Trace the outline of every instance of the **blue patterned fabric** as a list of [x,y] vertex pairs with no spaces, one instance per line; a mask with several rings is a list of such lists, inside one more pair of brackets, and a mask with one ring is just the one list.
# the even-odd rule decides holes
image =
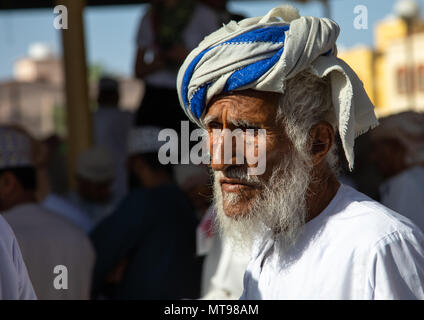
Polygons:
[[203,86],[199,87],[192,97],[188,97],[188,87],[195,68],[206,53],[220,46],[228,45],[229,46],[235,46],[248,43],[263,42],[280,43],[281,47],[272,56],[245,66],[242,68],[234,71],[228,79],[224,87],[223,92],[227,92],[235,90],[255,81],[269,70],[280,58],[284,50],[285,32],[289,30],[289,25],[282,26],[274,26],[256,29],[237,36],[212,47],[204,50],[194,58],[187,68],[183,77],[182,90],[181,94],[183,99],[184,105],[186,109],[190,106],[194,116],[199,120],[206,108],[205,101],[207,90],[211,83],[204,84]]

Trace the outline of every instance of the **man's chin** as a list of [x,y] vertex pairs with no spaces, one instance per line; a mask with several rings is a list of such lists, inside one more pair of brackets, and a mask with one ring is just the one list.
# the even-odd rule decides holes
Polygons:
[[238,209],[233,206],[225,207],[224,205],[223,210],[223,211],[226,217],[237,220],[237,219],[241,218],[246,214],[245,212]]
[[224,214],[229,218],[237,220],[245,217],[249,215],[251,204],[251,200],[247,200],[232,201],[228,201],[224,200],[222,206]]

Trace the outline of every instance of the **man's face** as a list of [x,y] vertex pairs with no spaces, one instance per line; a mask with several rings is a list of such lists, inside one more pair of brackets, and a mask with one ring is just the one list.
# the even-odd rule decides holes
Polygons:
[[[211,102],[205,118],[205,122],[209,135],[211,159],[211,166],[215,173],[215,183],[222,195],[224,212],[229,217],[236,218],[245,214],[249,211],[251,205],[264,191],[264,186],[268,185],[272,174],[284,158],[289,154],[292,145],[281,126],[276,123],[276,112],[279,98],[278,94],[247,90],[231,94],[220,96]],[[266,135],[265,142],[266,148],[265,172],[261,175],[246,177],[247,168],[256,166],[258,164],[249,164],[245,156],[243,164],[236,164],[236,149],[235,138],[232,139],[232,164],[224,164],[224,135],[217,137],[213,133],[213,129],[227,129],[231,130],[240,129],[244,131],[248,129],[266,129]],[[259,150],[258,144],[262,142],[256,134],[252,141],[254,145],[254,150]],[[244,133],[243,137],[245,144],[247,137]]]
[[94,182],[89,180],[82,177],[77,176],[77,184],[78,192],[82,198],[88,201],[95,203],[105,203],[110,200],[111,196],[111,187],[112,181],[98,182]]

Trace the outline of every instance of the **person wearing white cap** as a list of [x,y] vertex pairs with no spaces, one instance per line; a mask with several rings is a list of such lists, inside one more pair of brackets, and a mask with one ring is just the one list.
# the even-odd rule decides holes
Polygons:
[[[40,299],[85,299],[89,298],[90,285],[92,268],[94,264],[94,252],[89,240],[83,231],[63,217],[50,211],[36,202],[36,194],[37,180],[34,165],[34,141],[22,130],[12,127],[2,126],[0,132],[0,210],[4,218],[8,222],[16,236],[36,295]],[[61,285],[57,285],[58,279]],[[57,270],[61,270],[59,275]]]
[[93,298],[104,296],[114,299],[168,299],[195,298],[199,297],[200,275],[200,266],[195,256],[195,231],[197,223],[194,210],[185,195],[172,181],[172,165],[161,165],[158,156],[158,152],[163,143],[158,140],[160,128],[147,126],[133,129],[130,133],[128,145],[128,168],[131,179],[130,192],[121,202],[113,213],[99,224],[90,235],[96,250],[97,258],[93,276]]
[[112,188],[116,175],[116,167],[113,156],[109,150],[103,147],[95,146],[81,153],[78,158],[75,175],[77,187],[75,192],[71,192],[69,196],[70,201],[83,212],[86,214],[87,218],[81,226],[85,230],[89,232],[101,221],[109,215],[115,208],[120,198],[112,192]]
[[[15,236],[9,225],[1,215],[0,217],[0,300],[6,300],[29,299],[37,299],[23,259],[19,245]],[[2,214],[5,207],[3,199],[5,182],[4,178],[7,168],[15,166],[25,166],[29,164],[30,154],[24,154],[28,143],[25,139],[16,138],[12,137],[5,132],[3,128],[0,128],[0,213]],[[20,155],[18,150],[24,151]]]
[[37,299],[30,279],[16,238],[12,230],[3,217],[0,216],[0,300],[32,300]]
[[[378,124],[370,101],[359,78],[349,66],[337,57],[336,39],[339,33],[339,26],[328,18],[300,17],[298,10],[290,6],[278,6],[263,16],[230,23],[205,38],[188,56],[179,71],[177,85],[181,106],[190,119],[206,130],[210,138],[211,165],[215,179],[215,198],[218,224],[225,236],[233,238],[236,244],[251,248],[252,255],[244,276],[244,289],[240,299],[424,299],[424,235],[412,222],[337,180],[337,145],[334,141],[339,140],[350,169],[354,166],[353,150],[355,138]],[[243,139],[257,150],[265,146],[266,152],[259,154],[258,161],[240,161],[234,143],[232,161],[224,160],[226,132],[217,135],[215,130],[238,129],[244,132]],[[258,131],[249,141],[247,129],[265,129],[267,134],[262,140]],[[260,159],[265,159],[265,172],[260,175],[256,169]]]
[[371,137],[373,144],[373,151],[371,157],[372,161],[376,163],[378,169],[385,179],[380,186],[380,199],[381,203],[405,216],[410,219],[424,232],[424,114],[410,111],[393,115],[380,119],[380,126],[371,132]]

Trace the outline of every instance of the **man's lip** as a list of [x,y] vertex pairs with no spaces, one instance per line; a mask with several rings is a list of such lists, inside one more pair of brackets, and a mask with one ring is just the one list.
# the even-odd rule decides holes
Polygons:
[[222,178],[224,179],[220,179],[221,188],[223,192],[228,193],[238,193],[252,189],[253,186],[237,179],[236,179]]
[[226,185],[228,189],[241,188],[249,187],[253,187],[255,186],[251,184],[240,180],[239,179],[229,178],[221,178],[219,181],[221,185],[222,186]]

